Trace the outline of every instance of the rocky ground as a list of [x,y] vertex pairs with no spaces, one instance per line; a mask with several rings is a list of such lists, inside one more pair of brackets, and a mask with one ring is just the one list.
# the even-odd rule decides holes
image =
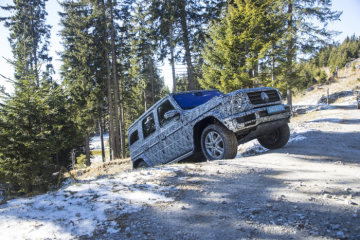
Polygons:
[[290,124],[292,136],[288,144],[282,149],[269,151],[261,147],[254,141],[239,147],[239,153],[237,159],[190,164],[177,164],[132,171],[128,170],[117,174],[81,180],[77,183],[67,184],[59,190],[31,198],[12,200],[0,206],[0,239],[198,239],[360,239],[360,111],[353,106],[326,107],[322,106],[303,109],[301,114],[294,118]]

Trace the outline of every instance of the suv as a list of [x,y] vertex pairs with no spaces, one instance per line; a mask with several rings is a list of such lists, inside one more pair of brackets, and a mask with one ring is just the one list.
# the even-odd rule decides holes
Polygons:
[[170,94],[157,102],[133,123],[128,130],[128,138],[130,153],[134,168],[143,167],[175,162],[191,157],[201,160],[205,158],[210,160],[221,159],[231,159],[236,156],[238,145],[257,138],[261,145],[269,149],[281,148],[288,142],[290,131],[288,125],[291,115],[290,107],[282,104],[281,95],[277,89],[268,87],[264,88],[241,89],[228,94],[224,94],[217,90],[206,90],[182,92]]

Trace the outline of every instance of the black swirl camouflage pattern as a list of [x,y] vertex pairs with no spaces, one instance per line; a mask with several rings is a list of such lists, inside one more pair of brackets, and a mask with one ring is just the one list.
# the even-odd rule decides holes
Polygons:
[[[291,116],[291,112],[289,107],[284,105],[284,111],[268,114],[268,106],[282,105],[282,100],[279,91],[276,89],[265,87],[263,88],[241,89],[230,93],[215,97],[201,105],[189,110],[183,110],[177,103],[174,98],[174,94],[170,94],[160,100],[149,109],[130,126],[128,130],[129,136],[129,143],[130,155],[134,165],[139,160],[145,161],[150,166],[172,162],[176,162],[194,154],[198,149],[196,139],[200,133],[196,133],[196,127],[203,121],[210,119],[223,125],[235,133],[240,143],[256,138],[259,134],[256,134],[258,128],[265,129],[274,127],[288,122]],[[157,113],[157,108],[168,99],[179,114],[167,124],[161,127],[159,121],[159,117]],[[150,113],[153,113],[156,129],[152,134],[145,138],[143,133],[142,122]],[[139,138],[134,142],[131,141],[130,137],[136,130]],[[192,91],[184,93],[196,93],[200,91]]]

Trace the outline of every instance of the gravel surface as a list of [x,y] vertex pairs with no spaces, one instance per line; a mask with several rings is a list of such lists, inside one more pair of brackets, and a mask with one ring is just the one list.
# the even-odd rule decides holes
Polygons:
[[0,206],[0,239],[172,239],[345,239],[360,239],[360,111],[347,107],[310,108],[291,120],[291,139],[283,149],[269,151],[259,146],[256,140],[240,146],[237,159],[196,163],[166,165],[152,168],[132,171],[128,170],[118,174],[80,180],[76,183],[69,184],[56,191],[30,198],[12,200]]
[[292,138],[288,145],[280,150],[266,151],[255,143],[250,143],[251,148],[245,155],[255,155],[231,160],[217,161],[195,164],[181,164],[161,167],[173,170],[173,175],[161,179],[161,184],[174,188],[169,194],[175,201],[148,206],[139,212],[118,217],[119,231],[106,236],[115,239],[263,239],[360,239],[360,111],[352,109],[331,109],[317,111],[294,118],[291,128]]

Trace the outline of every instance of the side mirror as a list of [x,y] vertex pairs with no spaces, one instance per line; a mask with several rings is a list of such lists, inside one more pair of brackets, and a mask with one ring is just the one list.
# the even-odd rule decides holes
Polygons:
[[167,120],[174,118],[176,116],[180,116],[180,112],[177,110],[171,110],[169,111],[164,114],[164,118]]

